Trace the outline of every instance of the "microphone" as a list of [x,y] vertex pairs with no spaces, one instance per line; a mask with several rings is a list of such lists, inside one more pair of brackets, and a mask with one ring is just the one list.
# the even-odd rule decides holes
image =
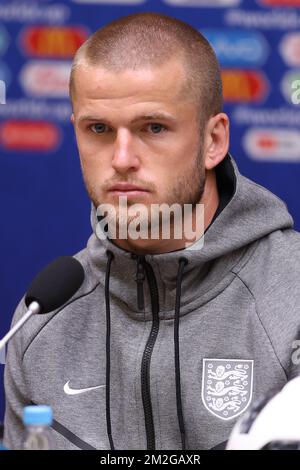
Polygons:
[[44,268],[34,279],[28,289],[25,299],[25,303],[28,308],[25,314],[3,338],[0,342],[0,351],[5,345],[11,339],[29,318],[34,314],[39,314],[48,313],[58,308],[63,305],[73,296],[83,283],[84,279],[84,271],[81,263],[74,258],[69,256],[63,256],[57,258]]

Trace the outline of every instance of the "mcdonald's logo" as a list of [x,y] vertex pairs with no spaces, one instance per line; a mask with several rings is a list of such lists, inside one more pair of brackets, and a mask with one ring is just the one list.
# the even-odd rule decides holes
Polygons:
[[89,34],[85,28],[80,26],[74,27],[54,26],[36,27],[23,28],[20,38],[20,47],[27,55],[42,58],[60,58],[64,59],[68,58],[72,58],[77,50],[87,38]]
[[228,102],[260,102],[264,100],[268,93],[269,85],[265,76],[262,72],[255,70],[225,69],[222,72],[222,76],[224,100]]

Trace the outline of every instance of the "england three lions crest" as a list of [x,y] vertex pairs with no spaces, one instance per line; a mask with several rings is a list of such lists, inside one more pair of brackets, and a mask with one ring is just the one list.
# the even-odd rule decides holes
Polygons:
[[252,397],[253,377],[253,360],[225,359],[203,359],[202,388],[202,401],[209,412],[221,419],[226,420],[232,419],[244,412],[251,402]]

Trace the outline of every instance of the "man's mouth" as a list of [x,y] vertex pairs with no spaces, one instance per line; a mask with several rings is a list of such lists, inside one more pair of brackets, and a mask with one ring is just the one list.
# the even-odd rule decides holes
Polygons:
[[134,185],[126,183],[118,183],[109,188],[108,192],[116,196],[138,196],[146,194],[150,192],[144,188]]

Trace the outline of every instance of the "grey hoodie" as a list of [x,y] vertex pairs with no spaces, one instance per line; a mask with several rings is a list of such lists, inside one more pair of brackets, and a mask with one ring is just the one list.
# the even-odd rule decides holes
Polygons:
[[[229,201],[206,231],[203,248],[196,251],[186,249],[168,253],[139,257],[119,248],[107,239],[103,241],[92,234],[85,249],[75,255],[85,268],[85,282],[67,305],[49,314],[31,318],[9,344],[5,374],[6,403],[5,426],[5,443],[8,448],[20,448],[23,436],[21,418],[23,406],[30,404],[47,404],[52,407],[55,419],[51,431],[56,449],[210,449],[226,441],[236,420],[254,400],[284,385],[288,378],[293,341],[297,336],[300,318],[300,235],[292,229],[292,220],[283,202],[267,190],[242,176],[232,158],[228,155],[221,169],[226,170],[232,193]],[[23,298],[14,315],[13,323],[25,313]],[[96,218],[92,210],[92,224],[95,232]]]

